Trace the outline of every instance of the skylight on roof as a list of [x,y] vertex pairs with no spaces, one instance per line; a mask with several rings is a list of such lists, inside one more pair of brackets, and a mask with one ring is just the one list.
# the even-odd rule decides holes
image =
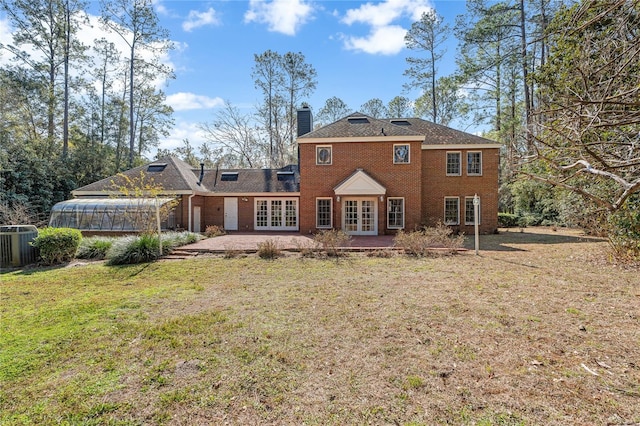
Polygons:
[[351,117],[353,118],[348,118],[348,122],[351,124],[364,124],[369,123],[369,122],[368,118],[364,117]]
[[238,172],[222,172],[221,175],[220,180],[223,181],[237,181],[238,179]]
[[290,180],[294,179],[294,172],[292,171],[278,171],[277,174],[277,179],[280,181]]
[[395,125],[408,126],[412,124],[407,120],[402,119],[400,120],[391,120],[391,123]]
[[161,172],[166,168],[167,164],[165,163],[157,163],[153,164],[150,164],[147,168],[147,172]]

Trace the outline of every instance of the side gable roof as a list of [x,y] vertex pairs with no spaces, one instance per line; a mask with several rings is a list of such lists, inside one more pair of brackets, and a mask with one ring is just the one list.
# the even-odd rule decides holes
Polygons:
[[76,196],[89,195],[103,195],[106,193],[114,191],[114,185],[124,184],[124,179],[122,175],[132,179],[139,178],[143,172],[145,177],[152,178],[155,184],[162,186],[163,192],[175,194],[191,193],[204,190],[198,185],[199,171],[183,161],[173,156],[167,156],[148,164],[125,171],[117,175],[106,178],[77,189],[71,192]]

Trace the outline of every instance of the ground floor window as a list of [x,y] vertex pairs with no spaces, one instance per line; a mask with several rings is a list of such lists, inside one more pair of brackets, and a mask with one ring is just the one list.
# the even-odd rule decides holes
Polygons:
[[332,198],[316,198],[316,228],[332,228]]
[[446,225],[459,225],[459,197],[445,197],[444,204],[445,202],[444,211],[444,220]]
[[255,203],[255,230],[298,230],[298,199],[288,198],[267,199],[265,198],[256,198]]
[[400,229],[404,228],[404,198],[393,198],[389,197],[388,200],[388,223],[387,225],[389,229]]
[[[473,203],[474,197],[465,197],[465,225],[475,225],[474,209],[474,205]],[[481,206],[479,203],[478,208],[478,224],[482,223],[481,222],[481,217],[480,210]]]

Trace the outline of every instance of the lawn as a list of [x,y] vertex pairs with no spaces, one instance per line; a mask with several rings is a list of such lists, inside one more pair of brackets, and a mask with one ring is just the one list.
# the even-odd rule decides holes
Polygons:
[[640,271],[609,263],[606,242],[581,236],[578,231],[518,230],[483,237],[480,257],[471,251],[457,255],[431,258],[349,256],[341,259],[307,259],[292,255],[269,262],[253,256],[233,258],[202,256],[195,259],[110,268],[100,263],[53,268],[34,268],[0,274],[0,425],[38,424],[126,425],[283,424],[318,425],[370,424],[421,425],[444,424],[493,425],[616,425],[640,423]]

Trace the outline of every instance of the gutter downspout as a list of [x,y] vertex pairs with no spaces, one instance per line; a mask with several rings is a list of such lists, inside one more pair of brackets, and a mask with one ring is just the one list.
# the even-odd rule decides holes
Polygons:
[[188,231],[191,232],[192,232],[192,198],[197,194],[193,193],[188,198]]

